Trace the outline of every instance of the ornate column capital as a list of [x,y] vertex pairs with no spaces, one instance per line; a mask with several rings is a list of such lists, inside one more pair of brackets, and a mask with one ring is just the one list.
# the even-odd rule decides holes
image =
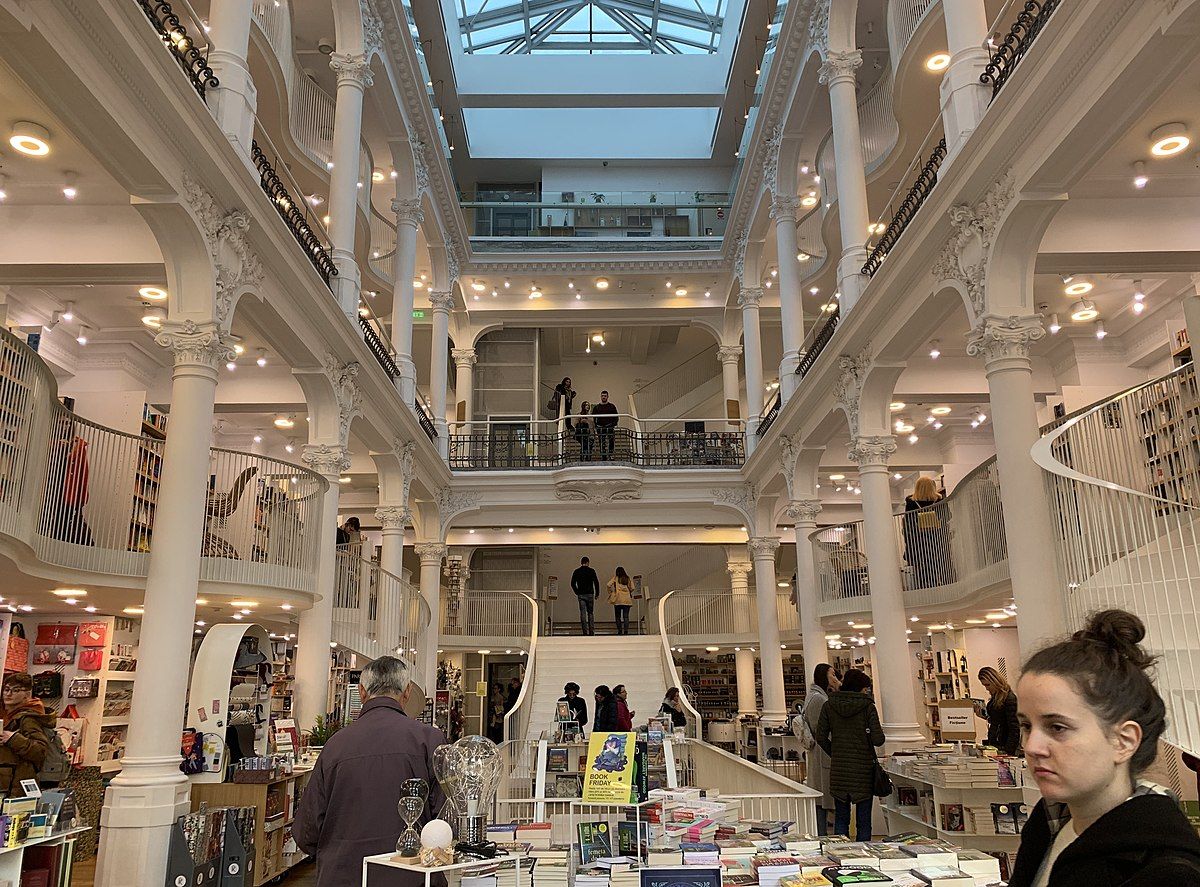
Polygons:
[[375,517],[380,520],[383,531],[396,530],[403,530],[407,523],[411,522],[411,514],[407,508],[398,505],[378,506],[375,511]]
[[789,221],[793,223],[797,222],[797,217],[800,206],[800,197],[793,195],[777,195],[773,195],[770,212],[770,218],[780,222]]
[[788,517],[800,524],[814,524],[822,508],[821,501],[814,499],[809,500],[793,500],[786,508],[785,512]]
[[727,571],[731,577],[731,581],[745,583],[753,569],[751,562],[731,562],[727,564]]
[[312,470],[324,476],[336,478],[341,472],[349,468],[351,463],[350,455],[347,447],[324,444],[305,444],[300,460]]
[[220,364],[232,359],[234,355],[232,343],[224,337],[218,325],[213,322],[198,324],[190,318],[178,323],[169,321],[164,323],[162,331],[155,336],[155,343],[172,351],[175,367],[194,366],[216,371]]
[[443,312],[448,314],[453,308],[454,301],[451,291],[430,291],[429,296],[430,302],[432,307],[435,312]]
[[396,215],[397,224],[408,224],[416,228],[424,222],[424,212],[419,198],[409,199],[393,198],[391,202],[391,210]]
[[729,346],[722,346],[718,348],[717,355],[719,362],[723,364],[736,364],[743,352],[742,346],[738,345],[733,345]]
[[373,82],[373,75],[370,69],[370,62],[366,53],[343,53],[333,52],[330,57],[330,67],[337,75],[337,81],[339,86],[346,82],[364,88],[371,86]]
[[831,84],[846,80],[853,82],[857,70],[862,64],[862,53],[858,50],[844,52],[831,52],[827,54],[819,72],[819,81],[823,84]]
[[420,559],[422,565],[440,564],[447,551],[447,547],[444,543],[436,542],[415,543],[414,549]]
[[851,437],[858,437],[860,402],[864,382],[872,361],[869,342],[856,356],[842,355],[839,360],[840,375],[835,387],[835,398],[842,407],[847,417]]
[[1030,345],[1046,336],[1042,315],[1010,316],[987,314],[980,318],[969,335],[967,349],[969,355],[983,358],[987,366],[1000,361],[1011,360],[1028,361]]
[[754,537],[749,539],[747,545],[752,557],[756,561],[766,559],[774,560],[776,552],[780,546],[780,540],[775,537]]
[[956,204],[949,210],[949,217],[954,230],[932,267],[932,273],[937,281],[956,280],[962,284],[975,315],[981,315],[985,309],[985,282],[986,270],[999,222],[1016,196],[1014,175],[1011,169],[990,187],[981,200],[974,204]]
[[349,440],[350,426],[354,418],[362,414],[362,396],[356,381],[361,366],[355,361],[343,365],[333,353],[327,353],[325,361],[326,374],[332,386],[339,411],[339,440],[344,448]]
[[764,292],[763,287],[742,287],[739,292],[738,301],[740,307],[757,309],[761,302]]
[[856,437],[848,451],[848,459],[861,468],[886,468],[890,456],[896,452],[897,448],[893,435],[869,435]]
[[473,366],[477,360],[477,354],[473,348],[455,348],[451,350],[451,355],[454,361],[456,367]]

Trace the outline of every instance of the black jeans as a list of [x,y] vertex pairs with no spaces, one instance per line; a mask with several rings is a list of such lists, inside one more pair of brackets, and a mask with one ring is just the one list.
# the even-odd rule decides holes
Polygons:
[[631,605],[614,605],[617,635],[629,635],[629,617]]
[[600,461],[610,460],[613,454],[615,431],[615,426],[596,424],[596,430],[599,446],[599,453],[598,457]]
[[582,634],[587,635],[595,635],[594,618],[594,610],[595,596],[591,595],[577,595],[579,606],[581,630]]

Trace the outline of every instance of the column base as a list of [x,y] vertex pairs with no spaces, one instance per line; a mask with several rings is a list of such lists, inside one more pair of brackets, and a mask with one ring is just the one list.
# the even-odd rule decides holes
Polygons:
[[100,819],[100,838],[95,880],[96,887],[119,887],[130,884],[165,884],[167,859],[172,827],[177,818],[190,810],[190,788],[188,780],[178,769],[178,755],[168,758],[125,759],[123,772],[113,780],[106,791]]
[[244,61],[233,54],[214,49],[209,57],[209,63],[221,85],[210,90],[208,102],[215,120],[229,139],[249,159],[253,137],[253,127],[257,102],[257,91]]
[[760,722],[763,726],[780,727],[786,724],[788,717],[787,711],[768,711],[764,710],[761,715]]
[[404,403],[412,409],[416,401],[416,368],[411,356],[397,355],[397,364],[401,374],[397,382],[399,392]]
[[919,725],[914,723],[902,724],[890,724],[886,722],[882,724],[886,738],[885,748],[890,752],[896,750],[923,746],[928,744],[929,740],[922,731]]
[[781,398],[781,403],[786,403],[798,386],[799,378],[796,373],[800,358],[798,350],[792,349],[784,353],[779,368],[779,375]]
[[439,452],[443,459],[448,459],[450,450],[449,445],[449,429],[448,424],[444,418],[434,418],[434,426],[438,436],[437,441],[437,445]]

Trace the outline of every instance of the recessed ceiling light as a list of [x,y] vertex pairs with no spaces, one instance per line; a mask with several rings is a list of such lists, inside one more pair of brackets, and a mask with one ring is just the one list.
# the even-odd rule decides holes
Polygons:
[[890,411],[895,412],[904,409],[907,403],[900,401],[894,401],[889,404]]
[[609,288],[609,281],[605,278],[602,277],[595,280],[595,287],[600,290],[605,290]]
[[1159,157],[1167,157],[1180,153],[1190,145],[1190,138],[1186,133],[1186,129],[1182,123],[1169,123],[1155,129],[1151,134],[1152,144],[1150,150],[1152,155]]
[[1080,299],[1071,305],[1071,320],[1078,322],[1083,322],[1095,319],[1099,313],[1095,303],[1090,300],[1084,299]]
[[49,139],[49,133],[43,126],[27,121],[18,121],[13,127],[9,139],[10,146],[21,153],[31,156],[45,156],[50,152]]
[[144,286],[139,288],[138,293],[141,298],[151,301],[161,301],[168,299],[168,292],[163,288],[155,286]]
[[830,481],[840,481],[845,479],[845,475],[838,473],[839,474],[833,474],[829,475]]
[[483,292],[486,288],[485,284],[475,279],[471,285],[472,289],[478,292]]
[[258,602],[247,600],[235,600],[229,602],[230,606],[241,609],[242,608],[250,608],[258,606]]
[[376,169],[372,171],[371,178],[373,182],[378,183],[383,182],[385,178],[385,173],[381,170]]
[[1068,284],[1064,289],[1065,294],[1074,296],[1083,295],[1089,292],[1095,287],[1093,283],[1086,281],[1079,281]]
[[123,608],[122,612],[127,615],[140,615],[144,613],[144,608],[137,606]]
[[288,429],[294,427],[295,421],[294,416],[285,416],[281,414],[276,416],[274,420],[274,425],[279,428]]
[[941,405],[930,408],[930,414],[937,416],[942,416],[947,415],[952,412],[952,407],[945,405]]
[[969,618],[965,620],[965,624],[978,625],[987,624],[987,619],[975,618]]
[[58,588],[51,591],[54,595],[65,598],[77,598],[84,597],[88,594],[86,590],[77,588]]
[[145,305],[141,318],[142,324],[152,329],[161,329],[162,324],[166,317],[166,311],[162,306],[154,305]]
[[684,287],[678,287],[675,291],[675,295],[679,297],[687,296],[688,290]]
[[98,608],[94,606],[88,606],[84,608],[85,612],[92,613],[96,613],[98,610]]
[[801,198],[800,205],[806,208],[811,207],[816,205],[818,201],[817,197],[813,195],[806,195],[805,197]]
[[939,52],[933,54],[926,59],[925,64],[926,69],[932,72],[939,72],[945,70],[949,65],[951,58],[949,54],[945,52]]

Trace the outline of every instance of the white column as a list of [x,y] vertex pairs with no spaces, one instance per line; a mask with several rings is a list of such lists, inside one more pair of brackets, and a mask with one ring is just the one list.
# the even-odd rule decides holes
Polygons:
[[351,458],[344,447],[321,444],[309,444],[304,447],[302,459],[310,468],[323,476],[329,484],[322,498],[321,534],[316,579],[317,599],[312,607],[300,614],[296,654],[295,681],[296,693],[295,706],[297,726],[302,731],[311,729],[318,715],[324,716],[329,711],[329,683],[333,612],[337,580],[336,537],[340,485],[338,481],[341,472],[349,467]]
[[870,221],[857,103],[855,72],[862,64],[861,52],[856,50],[849,52],[830,52],[820,70],[820,81],[829,85],[839,217],[842,245],[842,252],[838,267],[838,287],[841,293],[840,305],[843,312],[851,310],[866,284],[868,278],[860,272],[868,255],[865,247]]
[[363,95],[366,87],[372,84],[372,75],[366,54],[347,54],[334,52],[330,57],[330,66],[337,75],[337,88],[332,149],[333,166],[328,204],[330,219],[329,233],[332,246],[332,256],[339,273],[333,280],[333,290],[344,313],[357,325],[357,310],[360,292],[360,276],[354,253],[357,212]]
[[381,522],[382,536],[380,555],[380,565],[381,569],[399,578],[402,577],[404,535],[406,523],[411,519],[407,509],[399,505],[381,505],[375,511],[375,516]]
[[432,695],[433,690],[436,686],[437,670],[437,651],[440,641],[440,622],[441,618],[440,591],[442,562],[448,547],[440,542],[415,544],[415,549],[420,559],[420,586],[421,594],[429,608],[431,619],[429,627],[423,637],[423,644],[420,655],[419,672],[424,678],[423,684],[428,695]]
[[211,45],[208,61],[219,81],[219,86],[207,89],[206,94],[210,110],[221,129],[247,159],[250,155],[256,106],[256,91],[247,63],[248,47],[251,23],[251,0],[214,0],[210,5],[207,35]]
[[718,348],[717,356],[721,364],[723,396],[725,404],[725,414],[729,420],[729,429],[735,431],[740,430],[741,409],[740,386],[738,363],[744,349],[739,345],[723,346]]
[[796,369],[799,361],[799,351],[804,338],[803,312],[801,294],[801,277],[797,254],[796,224],[800,198],[795,196],[775,195],[772,201],[770,215],[774,219],[778,260],[778,287],[781,311],[783,354],[779,369],[780,387],[782,402],[786,402],[797,387]]
[[[456,403],[455,419],[462,424],[456,429],[458,433],[470,433],[473,414],[473,368],[476,362],[476,351],[472,348],[456,348],[451,351],[456,370],[455,399]],[[562,402],[562,409],[565,409],[565,398]]]
[[888,459],[897,449],[892,435],[859,436],[852,443],[848,458],[858,465],[862,492],[863,532],[868,569],[872,616],[879,667],[872,676],[883,704],[881,718],[888,741],[894,746],[925,743],[917,715],[912,683],[915,661],[909,654],[897,535],[894,527]]
[[1059,579],[1052,541],[1056,536],[1042,470],[1033,460],[1029,450],[1041,435],[1036,414],[1029,346],[1046,335],[1040,316],[1006,317],[988,314],[977,323],[968,342],[968,354],[984,358],[991,405],[991,416],[1013,593],[1018,609],[1018,635],[1022,656],[1027,656],[1045,641],[1063,634],[1066,625],[1063,609],[1064,591]]
[[[751,563],[732,561],[726,565],[731,579],[731,590],[735,632],[740,635],[749,634],[752,629],[752,609],[756,604],[750,599],[748,578],[752,568]],[[739,715],[752,715],[757,713],[755,668],[755,655],[746,642],[743,647],[735,651],[735,663],[738,709]]]
[[814,552],[809,537],[817,529],[816,518],[822,508],[819,500],[796,500],[790,504],[787,512],[796,522],[794,527],[797,565],[796,602],[801,629],[806,677],[810,681],[814,666],[827,660],[827,646],[817,609],[818,597]]
[[170,829],[177,817],[190,809],[188,780],[179,770],[179,745],[185,710],[204,524],[217,368],[233,354],[216,326],[170,323],[155,339],[174,353],[170,432],[166,438],[156,520],[146,582],[139,654],[123,769],[106,791],[100,820],[101,834],[96,884],[110,887],[122,884],[164,884]]
[[763,294],[762,287],[743,287],[739,295],[739,304],[742,309],[744,357],[745,361],[747,409],[746,440],[748,453],[756,439],[756,432],[764,405],[764,388],[763,365],[759,316],[759,307]]
[[402,400],[410,407],[416,402],[416,370],[412,355],[414,292],[413,282],[416,268],[416,250],[418,229],[424,220],[420,199],[407,200],[393,199],[391,207],[396,216],[396,227],[397,233],[393,293],[393,321],[392,338],[397,354],[397,363],[401,374],[399,383]]
[[942,114],[947,143],[947,156],[942,165],[943,171],[952,162],[962,145],[980,122],[988,106],[991,95],[991,87],[980,80],[989,60],[989,54],[985,46],[988,35],[988,21],[984,0],[956,0],[956,2],[943,4],[945,24],[950,62],[940,84]]
[[757,610],[759,627],[759,656],[761,672],[763,703],[761,719],[765,725],[782,725],[786,720],[788,712],[784,689],[782,657],[775,599],[776,595],[775,556],[779,546],[778,537],[754,537],[748,543],[754,566]]
[[449,452],[448,431],[446,417],[446,409],[448,380],[449,324],[449,314],[453,304],[451,292],[430,292],[430,299],[433,311],[432,326],[430,389],[431,406],[435,428],[439,436],[438,445],[443,457],[447,459]]

